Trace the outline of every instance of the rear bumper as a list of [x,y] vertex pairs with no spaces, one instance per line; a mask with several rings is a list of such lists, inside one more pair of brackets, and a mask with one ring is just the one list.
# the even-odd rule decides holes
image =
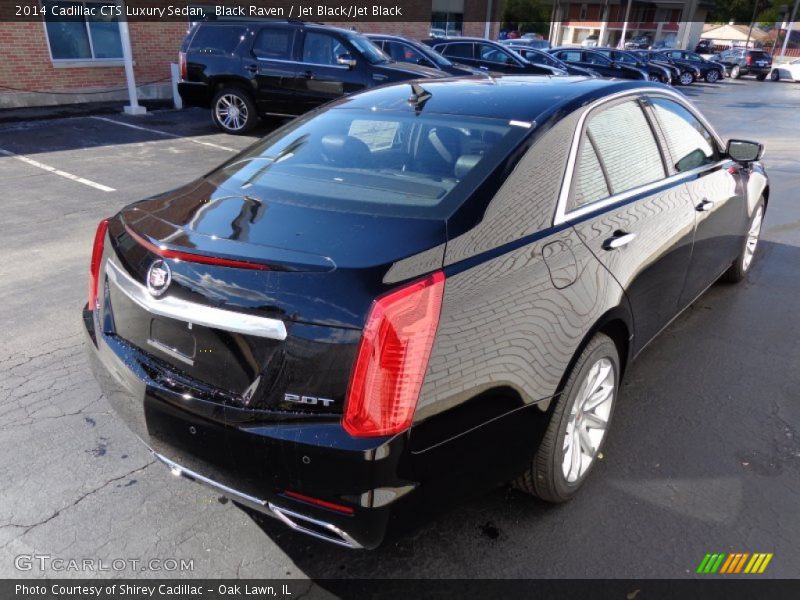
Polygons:
[[196,106],[206,108],[211,106],[212,97],[211,90],[208,84],[195,82],[182,81],[178,83],[178,90],[184,104],[188,106]]
[[[266,423],[236,423],[229,418],[223,405],[181,395],[160,385],[150,377],[147,355],[113,335],[101,334],[95,314],[84,309],[83,314],[89,360],[93,373],[112,408],[157,458],[176,475],[205,485],[253,510],[279,519],[293,529],[336,544],[353,548],[374,548],[384,540],[393,510],[417,489],[417,484],[401,475],[408,470],[407,437],[360,439],[349,437],[338,422],[299,422],[286,417]],[[328,508],[287,496],[287,491],[337,504],[346,510]]]

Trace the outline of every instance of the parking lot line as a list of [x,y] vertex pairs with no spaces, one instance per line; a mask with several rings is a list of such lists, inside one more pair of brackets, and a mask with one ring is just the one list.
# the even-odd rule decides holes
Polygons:
[[91,118],[118,125],[140,130],[158,134],[169,137],[183,139],[193,143],[227,151],[230,152],[239,152],[240,150],[204,141],[194,139],[157,129],[149,128],[131,124],[104,117],[96,116],[92,116]]
[[54,174],[105,192],[112,192],[116,191],[114,188],[86,179],[64,171],[22,155],[0,148],[0,155],[2,155],[17,159],[30,165]]

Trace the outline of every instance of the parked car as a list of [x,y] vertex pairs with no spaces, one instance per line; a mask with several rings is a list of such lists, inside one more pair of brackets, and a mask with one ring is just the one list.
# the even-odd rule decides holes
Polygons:
[[724,78],[727,72],[725,65],[718,62],[705,59],[697,53],[678,49],[667,50],[659,51],[658,55],[686,63],[700,70],[702,78],[711,83],[715,83]]
[[760,81],[765,80],[772,70],[772,59],[770,54],[762,50],[750,50],[743,48],[733,48],[713,56],[712,59],[716,62],[724,65],[730,74],[730,78],[737,79],[746,75],[753,75]]
[[[201,178],[178,189],[128,206],[98,226],[92,253],[88,302],[82,313],[90,362],[103,393],[119,416],[173,473],[207,486],[298,531],[350,548],[374,548],[386,538],[387,528],[513,478],[522,489],[550,502],[563,502],[575,495],[599,461],[627,366],[652,338],[720,276],[740,282],[752,267],[769,193],[759,143],[731,140],[726,145],[689,101],[661,84],[578,78],[502,77],[495,80],[464,78],[389,85],[355,94],[287,124]],[[659,424],[639,423],[661,436]]]
[[695,53],[704,54],[712,54],[714,49],[713,40],[707,39],[700,39],[696,46],[694,50]]
[[559,47],[547,51],[563,62],[584,68],[590,69],[605,77],[640,80],[649,80],[649,72],[644,68],[614,61],[598,51],[571,47]]
[[638,35],[630,38],[630,39],[624,43],[625,49],[631,50],[644,49],[649,49],[652,44],[651,38],[647,35]]
[[649,61],[641,56],[631,51],[620,50],[611,48],[596,48],[595,51],[599,52],[616,63],[625,64],[646,70],[650,81],[663,83],[668,85],[672,83],[673,77],[679,77],[680,72],[679,69]]
[[526,47],[542,50],[548,50],[551,46],[550,42],[545,39],[533,39],[524,37],[519,39],[506,39],[499,42],[507,46],[522,44]]
[[479,74],[485,74],[485,71],[467,65],[455,63],[421,42],[403,37],[384,34],[369,34],[365,36],[396,62],[407,62],[438,70],[453,76],[467,76]]
[[564,71],[570,75],[593,77],[598,77],[602,76],[598,72],[585,68],[563,62],[548,52],[528,46],[528,40],[523,41],[516,41],[516,43],[506,44],[509,48],[530,62],[536,64],[541,64],[557,68]]
[[583,39],[581,43],[581,47],[586,48],[593,48],[598,46],[599,42],[599,37],[596,35],[590,35]]
[[422,41],[451,60],[498,74],[535,75],[566,75],[565,71],[545,65],[531,63],[501,43],[479,38],[460,37],[445,40],[431,39]]
[[413,79],[443,77],[441,71],[407,63],[395,63],[365,37],[355,32],[317,24],[294,21],[215,22],[200,22],[192,27],[182,44],[179,56],[181,80],[177,87],[185,105],[210,108],[213,122],[226,133],[242,134],[252,130],[261,115],[296,116],[343,95],[380,84]]
[[772,81],[778,81],[782,79],[796,81],[800,81],[800,59],[796,59],[789,63],[774,65],[770,75]]
[[678,70],[678,79],[673,81],[682,85],[689,85],[702,78],[702,72],[700,69],[689,62],[675,59],[661,52],[646,50],[635,50],[634,53],[651,63],[673,67]]

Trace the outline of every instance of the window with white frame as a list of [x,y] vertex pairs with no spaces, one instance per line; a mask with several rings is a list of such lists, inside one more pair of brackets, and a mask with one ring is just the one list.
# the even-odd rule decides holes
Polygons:
[[100,2],[81,0],[43,0],[43,5],[46,9],[45,26],[53,62],[78,60],[87,61],[120,60],[123,56],[118,20],[118,4],[113,1]]

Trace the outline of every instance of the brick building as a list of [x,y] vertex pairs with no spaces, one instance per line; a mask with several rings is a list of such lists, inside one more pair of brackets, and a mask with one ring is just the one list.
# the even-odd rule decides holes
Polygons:
[[[127,98],[119,25],[114,18],[73,18],[64,22],[42,17],[37,20],[23,21],[0,20],[0,109],[24,106],[41,106],[92,101],[121,100]],[[429,15],[426,19],[413,22],[363,22],[355,24],[356,29],[363,32],[395,33],[419,39],[429,36],[435,28],[453,35],[497,36],[499,27],[497,22],[502,0],[405,0],[401,5],[415,15]],[[191,24],[188,17],[186,21],[130,22],[129,27],[135,75],[139,99],[171,98],[170,64],[176,62],[180,44]],[[92,5],[109,4],[109,0],[74,0],[68,4]],[[47,6],[59,0],[40,0],[40,6]],[[353,23],[330,22],[335,25],[353,27]]]

